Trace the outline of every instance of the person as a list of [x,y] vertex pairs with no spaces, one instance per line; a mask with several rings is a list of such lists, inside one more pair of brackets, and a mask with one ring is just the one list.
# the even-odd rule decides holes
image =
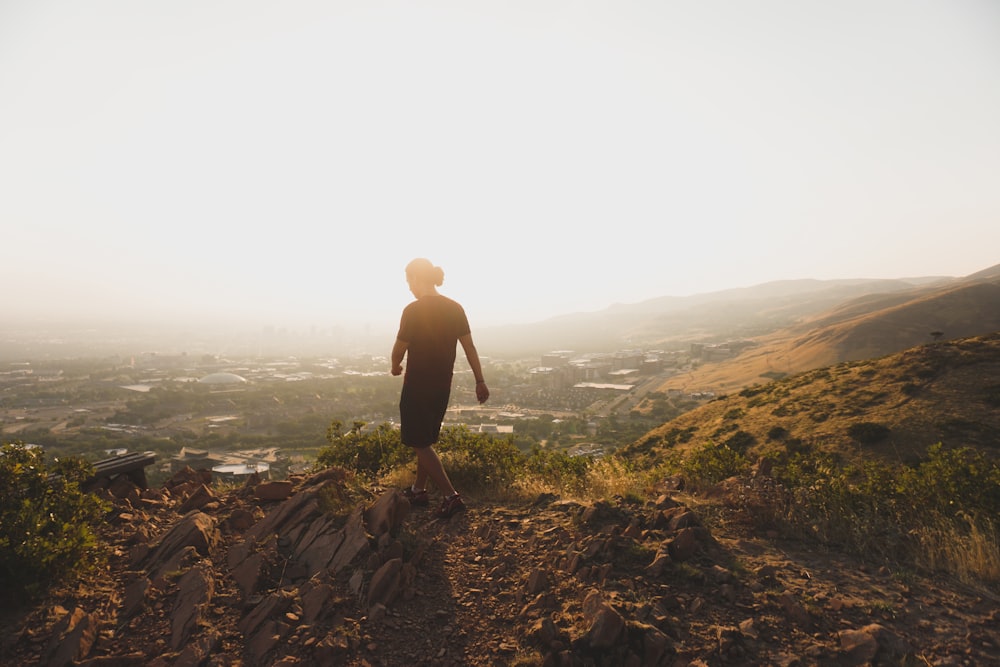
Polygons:
[[416,299],[405,307],[399,321],[399,330],[392,348],[392,375],[403,374],[403,359],[406,358],[406,371],[399,397],[400,437],[405,445],[413,448],[417,462],[417,473],[412,485],[402,493],[413,505],[427,505],[430,501],[427,492],[427,480],[431,480],[442,495],[441,504],[436,513],[439,518],[446,519],[465,509],[465,502],[452,484],[434,447],[441,433],[441,423],[448,408],[458,342],[461,344],[476,384],[476,399],[484,404],[490,395],[465,311],[459,303],[436,291],[444,282],[444,270],[421,256],[406,265],[406,281]]
[[414,449],[416,460],[416,477],[410,488],[404,490],[403,494],[414,505],[428,505],[427,480],[431,480],[442,494],[442,502],[436,513],[439,518],[447,518],[465,509],[465,503],[452,484],[433,445],[438,441],[442,422],[448,406],[458,342],[462,347],[473,374],[477,399],[481,405],[490,397],[465,311],[459,303],[438,293],[437,288],[443,284],[444,271],[425,258],[416,258],[405,269],[408,286],[416,300],[407,305],[402,312],[398,333],[391,354],[391,372],[395,377],[403,373],[403,359],[407,361],[399,403],[402,443]]

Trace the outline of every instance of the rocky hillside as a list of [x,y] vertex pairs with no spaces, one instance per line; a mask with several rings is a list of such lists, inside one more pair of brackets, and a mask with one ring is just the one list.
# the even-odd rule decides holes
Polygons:
[[602,503],[543,496],[524,506],[500,505],[469,495],[469,510],[444,522],[409,504],[396,490],[373,490],[369,500],[351,503],[347,473],[334,469],[281,482],[251,482],[227,493],[212,490],[207,474],[187,469],[160,488],[141,490],[120,479],[103,492],[114,504],[103,532],[111,552],[107,567],[82,582],[57,590],[33,608],[6,612],[0,662],[5,665],[153,667],[247,665],[482,665],[637,666],[918,664],[923,665],[988,665],[1000,656],[1000,615],[996,598],[908,573],[869,569],[851,559],[754,531],[745,517],[728,508],[725,495],[687,497],[665,484],[644,497]]
[[[771,382],[749,386],[680,416],[653,431],[627,451],[642,451],[654,459],[666,450],[709,441],[720,444],[736,436],[757,455],[772,449],[784,449],[792,442],[847,455],[862,452],[910,462],[938,441],[950,446],[972,446],[1000,453],[1000,333],[925,345],[875,359],[842,363]],[[877,424],[884,437],[859,442],[851,432],[857,423]]]

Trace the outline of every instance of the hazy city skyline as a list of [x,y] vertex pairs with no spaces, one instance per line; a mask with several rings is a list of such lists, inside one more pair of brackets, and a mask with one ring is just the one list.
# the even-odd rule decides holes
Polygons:
[[207,318],[260,324],[392,326],[409,299],[402,269],[411,258],[424,255],[446,270],[442,292],[463,301],[475,326],[522,322],[668,295],[682,296],[784,279],[887,278],[936,275],[962,276],[997,264],[1000,241],[1000,4],[984,1],[609,3],[354,3],[336,2],[240,3],[7,0],[0,9],[0,216],[6,253],[0,269],[4,318]]

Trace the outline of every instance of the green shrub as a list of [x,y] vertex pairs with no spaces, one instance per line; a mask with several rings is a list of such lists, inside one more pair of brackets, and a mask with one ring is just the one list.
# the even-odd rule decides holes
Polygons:
[[1000,463],[980,451],[965,447],[946,450],[940,444],[929,447],[925,461],[911,467],[868,461],[861,464],[843,463],[829,453],[791,454],[774,466],[774,480],[752,480],[748,503],[749,516],[763,525],[778,526],[798,537],[808,537],[870,559],[947,570],[967,580],[996,584],[1000,579],[1000,546],[997,542],[996,518],[1000,513]]
[[777,425],[770,428],[767,434],[767,438],[770,440],[781,440],[785,438],[789,435],[789,431],[785,428],[779,425]]
[[69,458],[46,464],[44,452],[41,448],[30,449],[19,443],[3,444],[0,450],[0,590],[14,605],[23,602],[61,580],[78,574],[99,555],[94,528],[108,508],[95,496],[81,491],[79,486],[92,471],[92,467],[81,459]]
[[587,473],[592,468],[593,459],[586,456],[570,456],[564,451],[548,451],[536,447],[530,453],[525,463],[526,468],[529,473],[550,483],[557,488],[564,489],[573,492],[579,492],[585,490],[587,486]]
[[[526,456],[516,447],[512,438],[499,439],[483,434],[474,434],[464,427],[447,427],[442,430],[435,448],[444,463],[450,479],[458,487],[472,489],[498,489],[511,484],[525,469]],[[334,419],[327,431],[328,445],[317,454],[316,468],[339,466],[373,480],[395,469],[413,464],[415,457],[412,449],[401,442],[399,431],[386,422],[365,433],[363,422],[355,422],[349,431],[344,432],[342,422]]]
[[702,446],[691,450],[681,461],[680,465],[681,471],[687,480],[696,485],[701,484],[713,484],[748,471],[749,464],[745,456],[741,453],[725,445],[718,445],[711,443],[707,443]]
[[445,464],[449,477],[455,485],[465,488],[495,490],[511,485],[518,476],[524,473],[526,466],[526,457],[515,445],[512,438],[494,438],[486,434],[473,434],[465,427],[460,426],[442,429],[441,437],[435,446]]
[[905,469],[900,476],[899,487],[913,505],[926,511],[932,510],[947,516],[954,516],[959,513],[983,513],[994,516],[1000,516],[1000,464],[989,458],[982,452],[969,447],[946,449],[939,443],[928,448],[926,459],[914,467]]
[[872,422],[855,422],[850,425],[847,432],[850,437],[862,445],[872,445],[886,439],[890,433],[890,429],[884,425]]
[[342,421],[333,420],[327,430],[326,439],[330,445],[321,449],[317,456],[317,468],[336,466],[347,468],[372,479],[394,467],[408,463],[413,459],[413,450],[402,443],[399,432],[389,424],[383,423],[371,431],[363,432],[366,423],[355,421],[350,430],[344,433]]
[[738,430],[731,436],[725,440],[722,444],[740,454],[744,454],[756,443],[756,439],[751,433],[742,430]]

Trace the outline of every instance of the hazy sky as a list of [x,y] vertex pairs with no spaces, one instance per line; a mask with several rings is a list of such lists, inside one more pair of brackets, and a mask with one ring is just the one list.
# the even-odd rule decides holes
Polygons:
[[412,257],[427,256],[447,273],[442,292],[463,301],[474,326],[526,321],[667,295],[679,296],[782,279],[964,275],[1000,263],[1000,3],[993,0],[578,1],[431,1],[0,0],[0,217],[2,245],[0,312],[7,321],[24,312],[65,319],[80,313],[144,318],[151,314],[193,313],[268,325],[288,317],[313,325],[395,322],[409,297],[402,269]]

